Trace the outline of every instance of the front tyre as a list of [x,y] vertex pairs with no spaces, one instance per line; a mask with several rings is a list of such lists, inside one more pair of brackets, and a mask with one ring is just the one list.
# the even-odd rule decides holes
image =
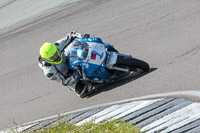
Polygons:
[[149,64],[144,61],[134,58],[133,58],[129,56],[123,56],[119,55],[117,58],[116,66],[121,67],[129,67],[130,70],[133,71],[140,69],[141,69],[145,72],[149,71]]

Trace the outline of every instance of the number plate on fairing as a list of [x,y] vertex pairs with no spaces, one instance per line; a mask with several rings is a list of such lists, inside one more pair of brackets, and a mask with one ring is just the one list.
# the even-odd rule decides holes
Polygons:
[[89,49],[89,53],[88,58],[89,60],[90,58],[89,63],[97,65],[101,65],[103,62],[106,56],[106,49],[104,45],[99,43],[88,42],[90,48]]

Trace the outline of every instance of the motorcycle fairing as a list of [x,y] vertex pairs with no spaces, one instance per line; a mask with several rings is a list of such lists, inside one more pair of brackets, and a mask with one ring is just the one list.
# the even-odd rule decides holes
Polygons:
[[[88,38],[83,40],[79,38],[76,38],[77,42],[76,40],[73,45],[69,50],[67,56],[69,56],[68,65],[71,69],[76,70],[78,69],[78,66],[81,66],[83,69],[86,77],[91,80],[102,80],[110,78],[112,76],[104,67],[106,61],[107,51],[106,53],[106,48],[104,44],[100,38]],[[86,52],[87,57],[85,58],[84,59],[83,53]]]

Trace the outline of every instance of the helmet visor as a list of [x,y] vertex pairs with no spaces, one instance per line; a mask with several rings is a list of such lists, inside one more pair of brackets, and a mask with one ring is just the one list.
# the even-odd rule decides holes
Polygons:
[[57,50],[55,54],[51,57],[49,58],[45,58],[46,61],[50,63],[55,63],[60,61],[61,59],[61,55],[59,51]]

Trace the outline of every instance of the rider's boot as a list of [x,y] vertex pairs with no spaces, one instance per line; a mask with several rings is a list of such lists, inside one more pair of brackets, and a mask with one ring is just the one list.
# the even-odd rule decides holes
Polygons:
[[82,98],[86,97],[88,93],[88,89],[92,88],[91,87],[91,84],[90,86],[91,82],[90,84],[87,82],[83,82],[85,83],[81,82],[83,81],[77,80],[68,86],[71,90],[75,92],[76,94],[77,95]]
[[84,87],[80,88],[75,88],[75,91],[78,96],[82,98],[86,97],[88,93],[87,86],[88,85],[84,85]]

